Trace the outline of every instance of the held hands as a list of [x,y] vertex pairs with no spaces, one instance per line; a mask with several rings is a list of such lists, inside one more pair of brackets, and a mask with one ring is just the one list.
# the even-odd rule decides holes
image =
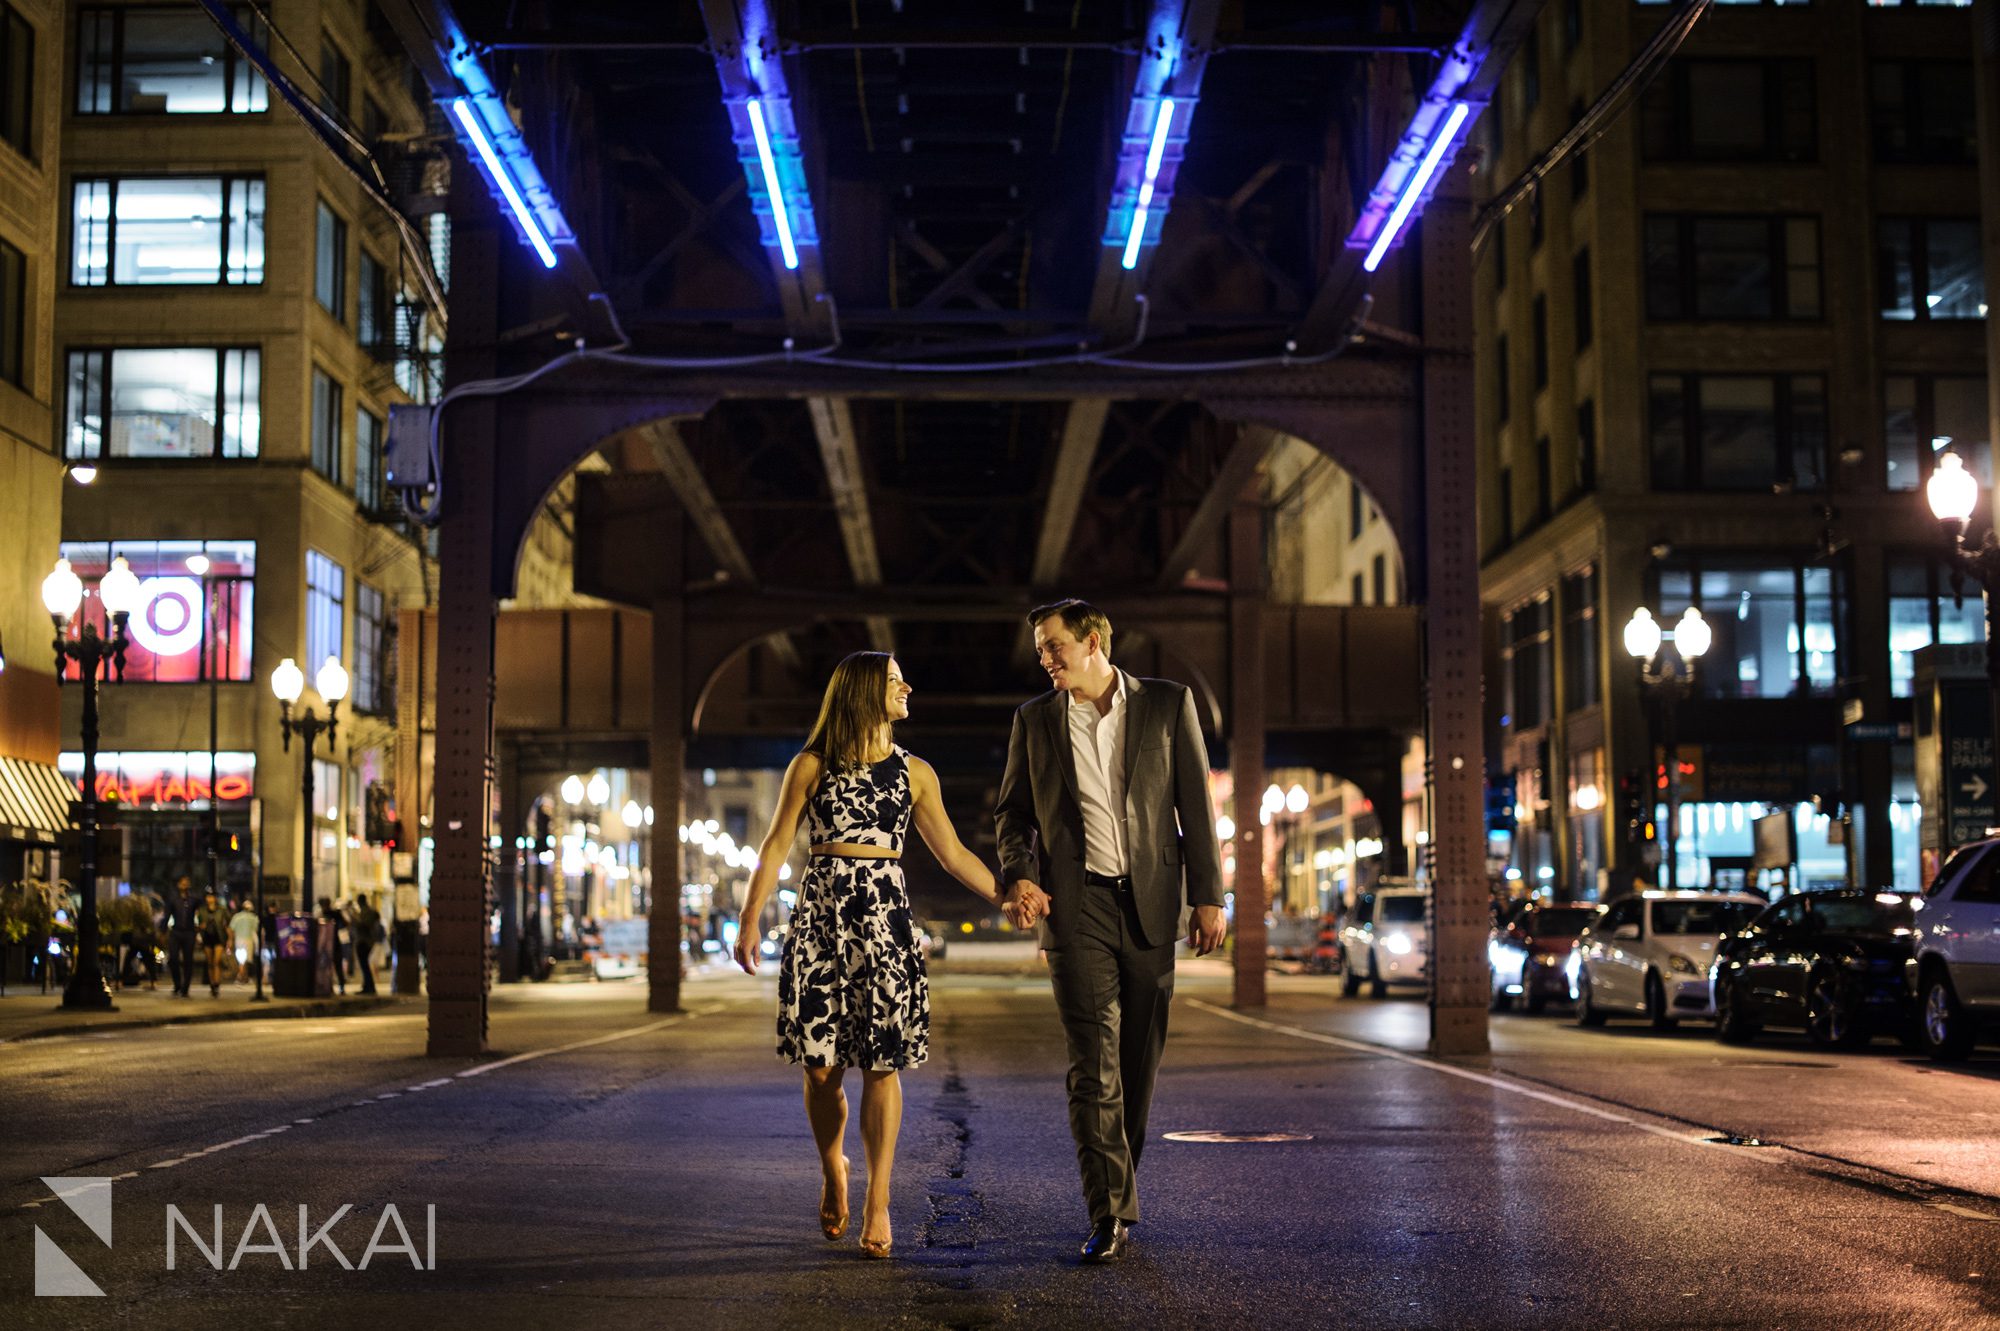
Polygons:
[[1201,905],[1193,908],[1189,926],[1188,943],[1197,955],[1206,955],[1221,946],[1226,934],[1226,922],[1221,906]]
[[1050,899],[1036,884],[1028,880],[1016,880],[1009,885],[1004,901],[1003,912],[1016,929],[1027,930],[1050,913]]

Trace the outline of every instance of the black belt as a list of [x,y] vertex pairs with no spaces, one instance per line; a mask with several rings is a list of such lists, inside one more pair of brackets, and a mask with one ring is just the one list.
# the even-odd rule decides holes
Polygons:
[[1084,877],[1087,884],[1130,894],[1132,888],[1132,882],[1130,876],[1111,876],[1086,869]]

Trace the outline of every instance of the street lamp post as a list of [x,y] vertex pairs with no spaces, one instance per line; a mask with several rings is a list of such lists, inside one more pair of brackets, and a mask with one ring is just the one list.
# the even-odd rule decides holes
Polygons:
[[[1712,644],[1712,631],[1698,609],[1688,606],[1672,633],[1663,632],[1647,607],[1638,606],[1624,629],[1624,646],[1639,663],[1642,687],[1656,699],[1661,717],[1661,739],[1666,758],[1668,811],[1664,841],[1668,890],[1679,888],[1677,855],[1679,800],[1677,710],[1681,701],[1692,694],[1696,663]],[[1671,641],[1675,650],[1671,655],[1661,652],[1663,641]]]
[[308,828],[302,864],[301,913],[311,916],[313,904],[314,832],[314,747],[323,733],[331,746],[337,734],[339,704],[347,692],[350,677],[337,658],[330,655],[317,673],[315,681],[318,692],[328,705],[324,718],[308,707],[295,717],[292,711],[303,691],[304,675],[292,658],[285,658],[273,672],[272,689],[281,702],[281,731],[284,747],[288,752],[293,735],[301,736],[304,754],[302,781],[303,824]]
[[1978,498],[1978,480],[1966,470],[1959,454],[1949,451],[1939,454],[1926,487],[1927,499],[1944,532],[1947,555],[1955,569],[1955,585],[1967,574],[1981,586],[1986,612],[1986,661],[1990,695],[1992,763],[2000,764],[2000,617],[2000,540],[1991,524],[1976,545],[1967,539],[1967,528]]
[[83,767],[79,822],[81,882],[76,964],[65,988],[61,1006],[66,1009],[110,1010],[114,1005],[100,967],[97,905],[98,801],[96,787],[96,756],[98,741],[97,687],[101,674],[113,673],[122,683],[125,653],[129,644],[127,620],[141,599],[140,585],[124,556],[117,556],[99,584],[99,594],[109,618],[110,636],[103,636],[87,618],[73,640],[68,630],[83,601],[83,587],[67,559],[59,559],[42,585],[43,601],[55,627],[56,676],[60,683],[70,662],[77,666],[83,689],[81,736]]

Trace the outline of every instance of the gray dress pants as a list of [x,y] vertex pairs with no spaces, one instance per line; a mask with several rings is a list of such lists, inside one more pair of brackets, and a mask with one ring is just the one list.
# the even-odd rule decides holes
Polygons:
[[1135,1173],[1145,1139],[1148,1110],[1166,1034],[1173,985],[1175,941],[1148,948],[1140,938],[1130,893],[1086,884],[1081,914],[1065,945],[1049,948],[1048,957],[1058,1010],[1067,1038],[1070,1066],[1067,1079],[1069,1119],[1076,1146],[1083,1189],[1093,1223],[1112,1217],[1131,1223],[1139,1219]]

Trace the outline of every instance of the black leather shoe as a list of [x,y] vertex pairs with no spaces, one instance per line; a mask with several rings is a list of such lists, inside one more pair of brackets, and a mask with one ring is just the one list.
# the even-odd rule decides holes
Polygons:
[[1115,1218],[1106,1218],[1095,1223],[1081,1250],[1081,1261],[1092,1264],[1104,1264],[1118,1261],[1125,1255],[1129,1244],[1129,1229],[1126,1223]]

